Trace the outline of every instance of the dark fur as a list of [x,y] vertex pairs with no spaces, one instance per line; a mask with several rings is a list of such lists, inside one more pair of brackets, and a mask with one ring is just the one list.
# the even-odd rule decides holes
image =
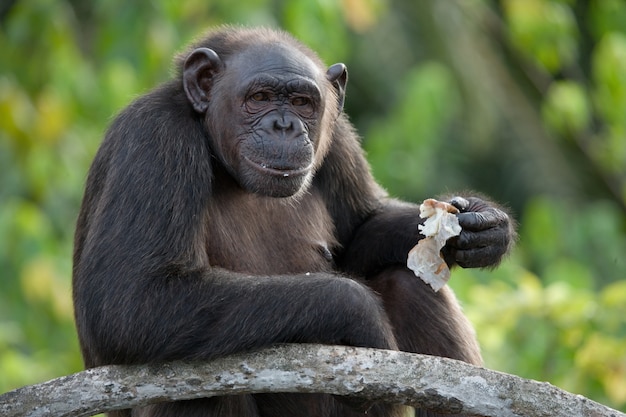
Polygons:
[[[342,84],[318,80],[325,97],[326,114],[310,122],[316,162],[314,177],[292,197],[272,198],[244,190],[216,150],[219,144],[210,132],[220,120],[232,121],[237,116],[224,113],[222,105],[234,87],[226,76],[234,71],[230,63],[246,48],[266,43],[280,44],[309,57],[324,74],[326,70],[314,54],[285,34],[263,30],[224,29],[208,35],[177,60],[182,75],[187,56],[199,46],[213,49],[225,65],[212,80],[207,118],[193,107],[179,76],[130,104],[113,122],[90,170],[76,232],[74,262],[74,297],[77,327],[86,366],[144,363],[177,359],[204,360],[279,343],[324,343],[396,349],[440,355],[478,364],[482,363],[473,331],[447,286],[436,294],[404,267],[408,251],[417,243],[418,207],[389,198],[373,179],[354,130],[339,108],[343,99]],[[327,395],[289,395],[225,397],[158,405],[134,410],[134,416],[364,416]],[[462,224],[476,236],[463,244],[463,235],[447,255],[452,264],[461,252],[473,267],[497,264],[513,237],[506,215],[481,200],[483,213],[502,213],[504,218],[479,222],[471,209]],[[402,407],[376,404],[367,416],[399,416]],[[476,240],[491,251],[477,252]]]

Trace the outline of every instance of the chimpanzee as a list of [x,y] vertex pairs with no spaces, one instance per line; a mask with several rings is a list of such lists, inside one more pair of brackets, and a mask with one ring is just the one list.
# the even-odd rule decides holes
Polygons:
[[[444,356],[480,365],[481,358],[473,330],[448,287],[436,293],[406,268],[407,254],[421,237],[417,227],[420,222],[417,205],[393,199],[374,181],[354,129],[342,111],[347,80],[346,66],[339,63],[326,68],[316,54],[284,32],[267,29],[223,27],[208,34],[176,59],[177,76],[128,105],[113,121],[90,169],[75,236],[73,289],[77,327],[85,366],[149,363],[179,359],[205,360],[280,343],[324,343],[399,350]],[[365,416],[364,412],[331,395],[265,394],[230,396],[162,404],[114,413],[119,416]],[[513,222],[501,208],[482,197],[468,195],[450,200],[462,211],[457,217],[464,231],[442,249],[447,263],[466,267],[494,267],[508,251],[515,236]],[[395,416],[403,412],[400,406],[373,404],[367,416]],[[420,409],[419,415],[437,415]]]

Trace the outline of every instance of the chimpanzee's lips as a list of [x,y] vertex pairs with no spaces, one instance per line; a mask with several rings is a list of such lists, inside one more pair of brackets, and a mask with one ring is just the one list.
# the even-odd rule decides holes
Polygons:
[[276,176],[283,177],[302,176],[308,174],[312,167],[312,165],[308,165],[304,167],[300,167],[278,166],[274,164],[253,161],[247,157],[244,157],[245,161],[252,167],[259,172],[266,175]]

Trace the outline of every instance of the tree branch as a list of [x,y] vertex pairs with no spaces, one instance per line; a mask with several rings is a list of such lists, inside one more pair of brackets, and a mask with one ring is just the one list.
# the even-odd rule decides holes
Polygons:
[[464,413],[482,416],[561,416],[626,417],[626,415],[580,396],[568,393],[551,385],[485,369],[448,359],[402,352],[338,346],[306,345],[283,345],[253,353],[235,355],[204,363],[175,362],[156,365],[126,366],[106,366],[88,370],[35,385],[25,387],[0,395],[0,415],[7,417],[27,416],[34,417],[75,417],[140,406],[158,402],[247,393],[274,392],[325,393],[410,405],[446,413]]

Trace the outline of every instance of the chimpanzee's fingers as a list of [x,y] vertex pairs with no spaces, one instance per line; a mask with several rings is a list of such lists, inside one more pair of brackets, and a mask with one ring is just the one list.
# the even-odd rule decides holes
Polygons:
[[467,250],[456,250],[454,253],[456,263],[463,268],[474,268],[495,266],[502,260],[503,251],[501,247],[493,246],[488,246]]
[[455,196],[448,202],[452,205],[457,208],[460,212],[464,212],[468,209],[470,204],[468,200],[464,198],[459,196]]
[[474,231],[479,231],[496,227],[505,227],[508,221],[508,216],[501,210],[494,208],[490,208],[480,212],[466,212],[458,214],[457,216],[460,226],[464,229]]

